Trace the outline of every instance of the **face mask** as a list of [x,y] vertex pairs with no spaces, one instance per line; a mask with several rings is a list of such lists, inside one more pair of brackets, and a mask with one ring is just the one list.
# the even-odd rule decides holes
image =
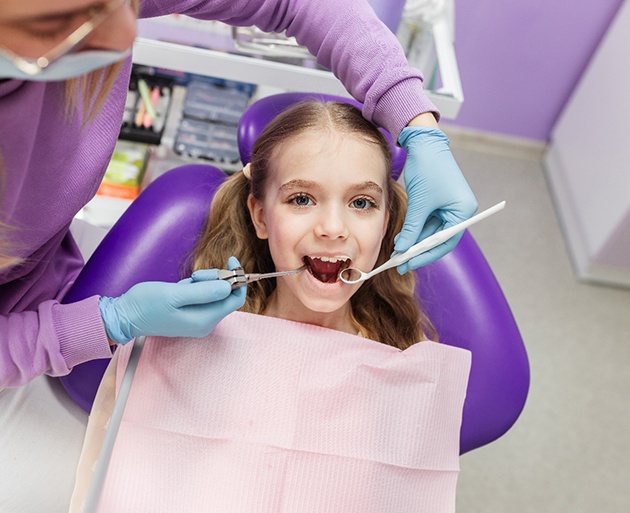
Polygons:
[[117,62],[123,59],[131,53],[130,49],[125,51],[104,51],[88,50],[65,55],[60,58],[41,71],[34,75],[29,74],[22,70],[4,54],[0,51],[0,80],[5,79],[17,79],[35,81],[59,81],[77,77]]

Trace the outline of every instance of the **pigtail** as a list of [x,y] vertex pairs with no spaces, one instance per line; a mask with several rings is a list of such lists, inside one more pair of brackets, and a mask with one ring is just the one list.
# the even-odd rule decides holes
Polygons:
[[[258,239],[246,205],[250,189],[250,183],[241,170],[227,179],[216,192],[205,226],[193,253],[192,271],[200,269],[217,268],[225,268],[228,257],[236,255],[246,272],[270,272],[275,269],[266,241]],[[241,310],[252,313],[262,313],[266,307],[268,298],[275,287],[275,280],[264,280],[249,285],[246,304]]]

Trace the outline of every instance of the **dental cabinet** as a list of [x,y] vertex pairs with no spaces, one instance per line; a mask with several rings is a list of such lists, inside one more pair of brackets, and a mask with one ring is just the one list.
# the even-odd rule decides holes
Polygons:
[[628,63],[630,44],[630,2],[626,0],[620,7],[615,18],[592,58],[552,131],[551,141],[545,157],[545,168],[567,244],[577,276],[583,280],[619,286],[630,287],[630,103],[628,96],[628,84],[630,80],[630,67]]

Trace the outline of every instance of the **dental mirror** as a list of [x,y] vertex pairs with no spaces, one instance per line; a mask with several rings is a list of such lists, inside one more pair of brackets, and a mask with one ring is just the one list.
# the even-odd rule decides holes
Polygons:
[[441,244],[460,232],[472,225],[488,217],[501,210],[505,207],[506,202],[502,201],[496,205],[485,210],[479,213],[467,220],[440,231],[414,245],[405,252],[395,255],[389,260],[380,266],[366,273],[356,268],[346,268],[339,273],[339,279],[346,284],[355,284],[366,280],[388,269],[398,266],[423,253]]

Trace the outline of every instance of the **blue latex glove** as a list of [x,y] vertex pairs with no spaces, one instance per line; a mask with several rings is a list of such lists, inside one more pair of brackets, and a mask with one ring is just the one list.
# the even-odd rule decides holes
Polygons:
[[[408,198],[408,206],[403,228],[395,239],[394,254],[405,251],[418,242],[435,233],[472,217],[478,206],[477,201],[450,151],[448,138],[442,131],[436,128],[420,126],[412,126],[403,128],[398,139],[399,144],[408,152],[404,170],[404,180]],[[403,274],[411,269],[415,269],[435,261],[454,249],[463,234],[461,233],[442,244],[424,253],[397,267],[398,273]]]
[[[145,335],[153,335],[171,337],[202,337],[208,335],[224,317],[243,306],[246,298],[246,286],[241,287],[233,291],[227,281],[217,279],[217,269],[211,269],[196,272],[194,277],[188,278],[175,283],[155,282],[144,282],[136,285],[118,298],[101,297],[99,305],[108,336],[112,341],[123,344],[138,336]],[[236,258],[231,257],[228,261],[228,268],[232,269],[241,266]]]

